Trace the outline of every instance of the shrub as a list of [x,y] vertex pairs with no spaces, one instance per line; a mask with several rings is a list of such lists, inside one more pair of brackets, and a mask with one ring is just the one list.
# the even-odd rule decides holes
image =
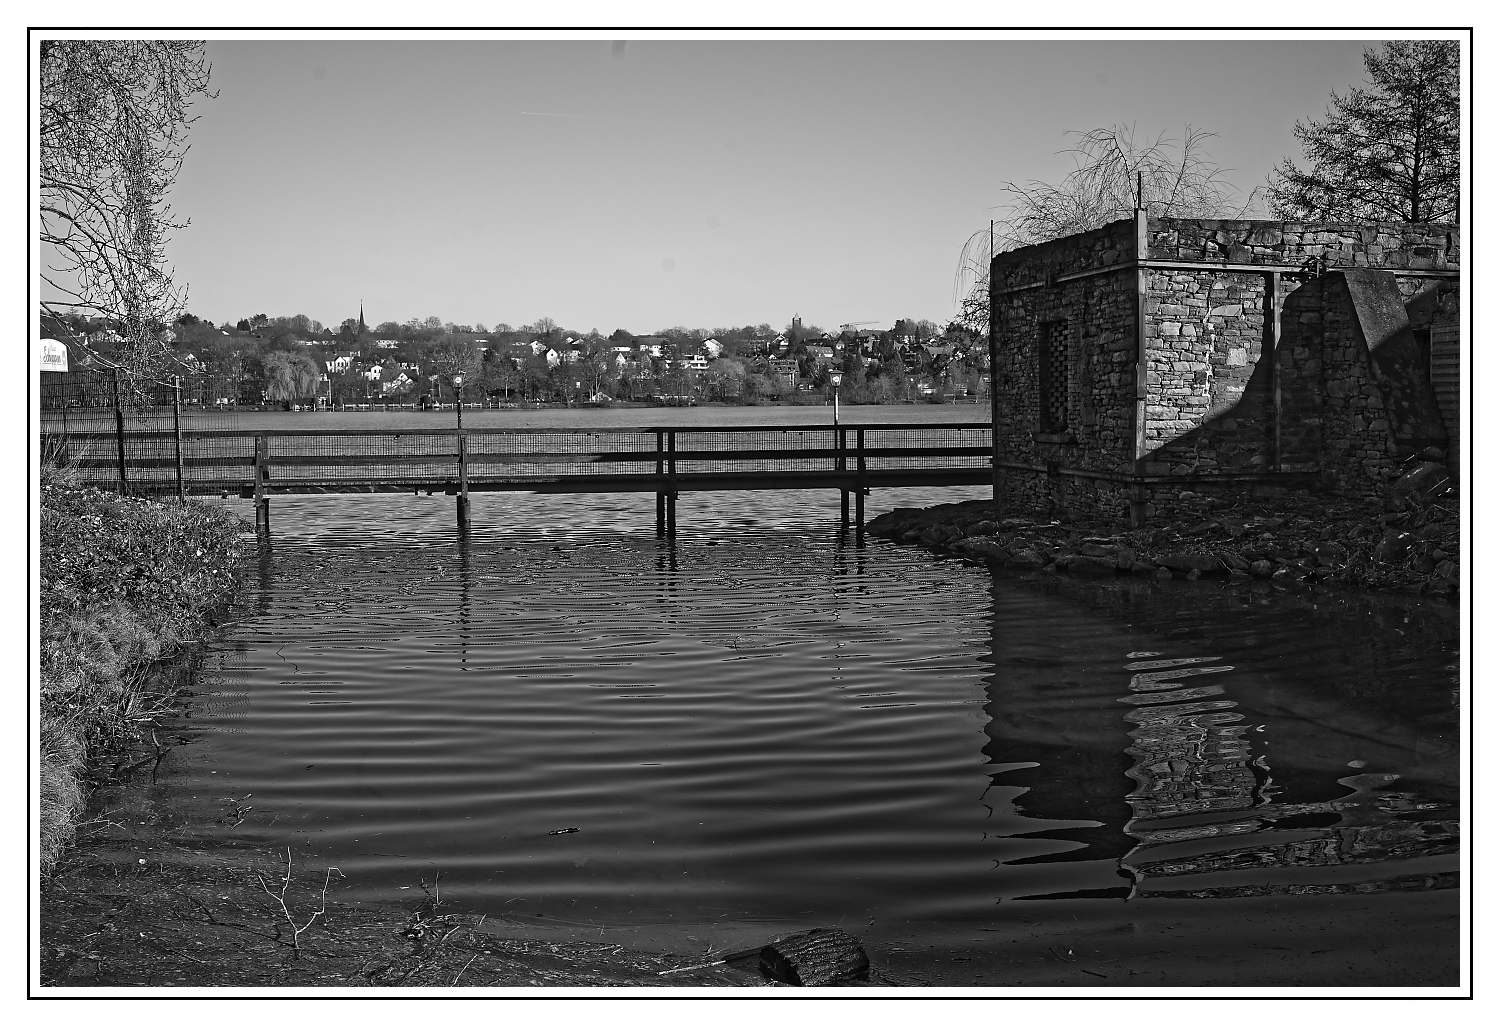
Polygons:
[[86,798],[81,782],[102,741],[126,734],[139,716],[138,681],[144,670],[194,636],[205,614],[232,594],[242,521],[227,512],[196,504],[158,503],[77,486],[65,473],[43,471],[41,494],[40,678],[41,682],[41,855],[44,874],[49,872],[74,830]]

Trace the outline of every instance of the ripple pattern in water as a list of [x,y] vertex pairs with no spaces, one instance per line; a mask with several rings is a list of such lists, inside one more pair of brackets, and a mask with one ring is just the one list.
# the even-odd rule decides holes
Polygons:
[[1016,578],[874,541],[861,548],[796,494],[684,497],[675,543],[653,538],[649,497],[475,497],[473,531],[455,539],[449,500],[390,497],[278,501],[237,619],[203,666],[203,702],[189,722],[165,796],[183,807],[253,794],[253,814],[234,827],[188,829],[268,846],[293,845],[312,863],[339,866],[353,895],[389,896],[441,871],[445,898],[477,911],[588,922],[755,920],[816,922],[983,920],[1011,898],[1312,887],[1440,871],[1456,847],[1456,644],[1439,613],[1399,637],[1384,629],[1395,613],[1325,599],[1321,611],[1237,587]]

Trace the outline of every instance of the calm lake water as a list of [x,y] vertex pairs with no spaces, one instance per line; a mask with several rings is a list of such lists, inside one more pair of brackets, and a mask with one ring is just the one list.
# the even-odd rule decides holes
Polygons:
[[[267,849],[292,845],[300,867],[339,866],[342,899],[401,900],[441,871],[444,901],[500,919],[584,925],[764,924],[786,929],[841,923],[862,933],[983,923],[1005,914],[1008,901],[1039,896],[1285,893],[1399,885],[1457,871],[1458,623],[1450,604],[1285,593],[1238,582],[1083,581],[998,571],[840,532],[837,493],[683,494],[675,541],[655,537],[653,495],[475,494],[469,532],[459,535],[450,496],[276,497],[270,533],[253,549],[245,594],[201,662],[198,705],[170,732],[183,740],[156,780],[135,786],[142,817],[182,838]],[[877,491],[868,512],[983,496],[985,489]],[[950,420],[960,408],[852,408],[878,422],[906,410]],[[661,423],[716,411],[642,411],[633,423]],[[381,415],[290,415],[301,422]]]

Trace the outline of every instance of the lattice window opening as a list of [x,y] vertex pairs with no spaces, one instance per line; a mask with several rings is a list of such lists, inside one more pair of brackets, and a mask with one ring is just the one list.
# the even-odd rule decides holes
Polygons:
[[1071,346],[1066,322],[1045,322],[1039,326],[1038,357],[1040,431],[1047,433],[1062,433],[1069,429],[1068,401],[1071,372]]

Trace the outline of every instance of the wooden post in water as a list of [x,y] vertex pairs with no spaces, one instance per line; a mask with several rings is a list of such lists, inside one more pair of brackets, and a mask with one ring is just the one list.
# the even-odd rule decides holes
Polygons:
[[675,535],[677,490],[676,485],[676,464],[675,460],[676,446],[676,430],[669,430],[667,434],[667,471],[669,486],[666,498],[666,530],[669,535]]
[[269,476],[268,457],[268,441],[265,436],[257,435],[255,439],[254,459],[253,463],[255,523],[258,530],[269,530],[269,499],[266,494],[265,483]]
[[177,494],[179,502],[185,502],[184,473],[183,467],[182,434],[180,420],[181,390],[181,381],[180,376],[174,376],[173,383],[173,405]]
[[119,370],[115,369],[112,382],[113,390],[113,400],[116,423],[116,433],[120,487],[121,495],[125,494],[128,489],[123,411],[121,406]]
[[457,502],[457,522],[460,529],[468,528],[469,521],[469,499],[466,460],[466,436],[460,431],[458,438],[458,458],[460,477],[460,492]]
[[856,467],[857,478],[855,523],[857,532],[863,531],[865,497],[868,490],[866,484],[866,463],[864,451],[864,428],[856,431],[857,462]]
[[[845,429],[835,428],[835,447],[837,454],[835,458],[835,471],[840,472],[846,471],[846,461],[843,453],[846,447],[847,438]],[[841,509],[841,528],[847,528],[849,523],[849,489],[840,487]]]
[[[659,536],[664,535],[666,528],[666,491],[659,488],[656,494],[656,529]],[[656,474],[659,486],[664,472],[663,456],[664,448],[664,435],[663,431],[656,431],[656,450],[657,454],[656,467]]]

